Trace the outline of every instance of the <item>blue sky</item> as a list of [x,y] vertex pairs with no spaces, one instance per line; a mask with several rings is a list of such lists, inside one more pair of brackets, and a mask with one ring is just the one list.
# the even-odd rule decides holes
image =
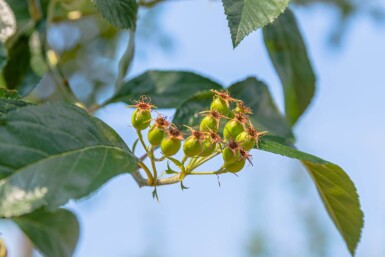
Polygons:
[[[178,185],[159,188],[160,204],[153,200],[150,188],[139,189],[130,176],[121,176],[114,179],[89,199],[67,205],[78,214],[82,228],[81,240],[76,252],[77,257],[174,256],[195,257],[218,256],[225,257],[246,256],[251,237],[257,236],[266,241],[270,252],[259,256],[349,256],[343,241],[325,211],[310,178],[296,161],[262,152],[254,152],[254,165],[247,168],[237,177],[230,175],[221,175],[219,188],[216,177],[188,178],[185,184],[191,188],[182,192]],[[385,193],[384,156],[382,147],[385,143],[385,82],[384,78],[385,56],[385,28],[374,25],[366,19],[360,19],[349,31],[341,48],[337,51],[330,49],[326,42],[329,30],[333,24],[334,12],[319,6],[311,9],[295,9],[318,79],[317,92],[312,104],[295,128],[299,148],[337,164],[345,169],[357,186],[365,216],[365,226],[357,256],[385,256]],[[260,32],[255,32],[245,39],[237,49],[233,50],[222,6],[219,1],[172,1],[163,6],[164,13],[160,22],[175,42],[173,51],[165,53],[152,48],[142,49],[138,41],[138,51],[150,51],[145,58],[136,59],[131,74],[137,74],[148,69],[166,69],[191,70],[228,85],[249,76],[257,76],[268,84],[277,103],[282,111],[283,99],[280,83],[268,59]],[[131,111],[121,104],[115,104],[98,112],[99,116],[119,132],[129,145],[134,141],[134,132],[129,126]],[[324,255],[316,255],[312,242],[325,239]],[[309,229],[303,221],[310,217],[318,230]],[[214,161],[205,167],[213,169],[219,164]]]

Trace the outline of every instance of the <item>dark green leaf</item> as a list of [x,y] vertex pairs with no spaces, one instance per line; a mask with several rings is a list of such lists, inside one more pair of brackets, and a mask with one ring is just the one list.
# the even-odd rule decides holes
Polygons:
[[307,169],[313,180],[316,186],[327,211],[339,231],[344,239],[351,254],[354,255],[358,242],[359,242],[363,225],[363,214],[360,208],[359,198],[354,184],[346,173],[338,166],[314,156],[297,150],[273,141],[267,140],[265,137],[259,144],[259,149],[269,152],[282,155],[300,160]]
[[314,95],[316,79],[311,64],[308,57],[306,48],[294,16],[290,10],[288,10],[283,14],[273,23],[265,27],[263,30],[265,44],[273,64],[279,76],[283,86],[285,98],[285,106],[286,116],[290,124],[293,125],[309,105]]
[[21,35],[15,43],[14,43],[9,51],[9,60],[4,70],[4,77],[6,81],[8,89],[16,89],[21,82],[30,64],[31,53],[29,46],[29,37],[25,35]]
[[31,54],[29,44],[29,36],[25,35],[21,35],[15,43],[14,43],[9,51],[9,60],[7,64],[4,69],[4,78],[7,84],[7,88],[12,89],[18,89],[20,95],[24,96],[31,92],[32,89],[36,86],[40,79],[33,71],[30,65]]
[[286,8],[290,0],[222,0],[227,18],[233,44],[234,48],[250,33],[274,21]]
[[211,80],[191,72],[175,71],[158,71],[154,70],[152,71],[148,71],[133,79],[125,83],[121,89],[109,102],[124,102],[128,104],[132,104],[132,100],[137,100],[143,95],[150,97],[153,104],[160,108],[175,108],[187,99],[198,92],[213,89],[222,89],[222,87],[217,83]]
[[0,72],[1,72],[5,65],[7,61],[7,51],[3,43],[0,40]]
[[136,0],[92,0],[103,17],[116,27],[123,29],[136,29],[136,23],[138,7]]
[[203,117],[199,113],[210,108],[210,105],[213,99],[213,93],[209,91],[205,91],[197,94],[188,99],[180,105],[177,109],[173,119],[173,123],[177,125],[180,129],[184,130],[183,125],[186,125],[191,127],[198,126]]
[[135,171],[137,167],[137,161],[126,145],[116,132],[100,120],[90,116],[82,109],[69,104],[57,103],[37,106],[29,106],[8,112],[0,125],[0,173],[12,173],[0,182],[0,217],[13,217],[27,213],[46,205],[51,211],[64,204],[70,199],[78,199],[88,195],[96,190],[111,178],[122,173]]
[[277,108],[266,85],[262,82],[254,78],[246,78],[248,79],[236,83],[228,88],[231,95],[236,98],[243,100],[245,104],[251,108],[253,112],[251,119],[254,125],[260,130],[267,130],[270,135],[274,135],[294,141],[294,137],[290,127],[285,119],[281,114]]
[[28,1],[12,0],[6,0],[7,4],[8,3],[12,10],[17,20],[18,24],[19,27],[21,25],[18,23],[24,23],[31,19],[28,7]]
[[52,213],[41,210],[38,210],[32,213],[18,217],[13,219],[22,230],[30,239],[34,245],[44,256],[49,257],[55,256],[56,257],[72,257],[79,237],[79,224],[75,215],[69,211],[64,209],[60,209]]

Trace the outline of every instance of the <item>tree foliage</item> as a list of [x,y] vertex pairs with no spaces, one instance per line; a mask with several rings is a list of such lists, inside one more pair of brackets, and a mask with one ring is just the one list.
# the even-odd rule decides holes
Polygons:
[[[152,7],[162,1],[105,0],[53,1],[0,0],[8,15],[17,21],[17,30],[11,35],[2,35],[0,45],[0,184],[0,218],[12,219],[25,233],[44,256],[72,256],[77,243],[79,226],[75,215],[61,207],[70,200],[85,197],[99,189],[106,181],[120,174],[131,174],[139,185],[154,186],[156,195],[156,173],[151,182],[140,177],[141,161],[133,154],[135,145],[131,150],[115,131],[106,124],[93,116],[94,111],[115,102],[122,102],[132,105],[133,101],[146,94],[158,108],[175,108],[174,124],[198,125],[202,118],[199,114],[213,99],[213,90],[227,90],[234,97],[243,101],[252,111],[251,122],[259,131],[268,130],[268,134],[261,139],[255,151],[265,151],[299,160],[310,175],[332,220],[345,241],[350,253],[354,255],[363,228],[363,216],[355,186],[345,171],[337,165],[295,149],[295,137],[292,128],[311,103],[316,87],[316,79],[294,12],[288,8],[289,0],[223,0],[224,14],[227,18],[233,46],[237,47],[248,34],[262,28],[265,45],[283,88],[285,103],[285,113],[280,113],[266,84],[256,78],[251,77],[227,87],[204,76],[189,71],[151,70],[125,81],[133,56],[139,9]],[[81,67],[89,75],[87,79],[93,85],[90,95],[84,96],[79,92],[74,92],[68,82],[68,76],[74,73],[78,67],[67,66],[63,72],[63,64],[80,55],[94,42],[102,40],[101,48],[113,59],[114,54],[109,48],[118,34],[119,29],[128,29],[130,35],[128,47],[120,62],[114,95],[103,102],[98,101],[98,94],[103,93],[103,84],[116,74],[107,68],[101,74],[86,65]],[[70,20],[86,32],[87,24],[92,23],[99,29],[95,37],[86,37],[75,47],[64,39],[61,49],[55,49],[46,38],[53,26]],[[42,83],[53,92],[50,96],[44,96],[41,86]],[[10,25],[0,19],[0,33],[5,33],[2,28]],[[182,162],[169,158],[176,166],[183,167]],[[174,173],[170,168],[165,173]]]

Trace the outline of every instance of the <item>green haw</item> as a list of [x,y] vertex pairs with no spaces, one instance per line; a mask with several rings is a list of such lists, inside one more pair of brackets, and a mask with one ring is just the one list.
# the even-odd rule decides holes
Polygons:
[[202,147],[203,147],[202,151],[200,154],[201,157],[206,157],[214,153],[215,150],[217,145],[222,143],[222,139],[221,139],[220,135],[212,131],[207,131],[206,134],[205,138],[202,143]]
[[201,131],[214,131],[214,132],[218,131],[219,125],[220,125],[220,121],[223,116],[216,110],[212,110],[208,111],[205,111],[200,113],[206,115],[202,120],[199,127]]
[[241,156],[240,152],[241,146],[236,141],[232,139],[225,147],[222,152],[222,157],[224,161],[225,164],[230,164],[235,162],[239,160]]
[[229,141],[232,139],[236,139],[239,134],[244,131],[245,131],[245,125],[249,122],[247,116],[244,114],[240,113],[236,113],[234,118],[227,122],[224,128],[224,129],[223,133],[225,140]]
[[151,145],[155,146],[159,146],[161,143],[165,135],[165,130],[167,130],[170,125],[170,121],[169,123],[163,116],[159,115],[157,119],[155,120],[155,124],[151,127],[148,133],[148,140]]
[[224,166],[225,170],[234,173],[241,171],[244,167],[247,159],[251,164],[251,156],[248,152],[241,148],[240,151],[240,159],[237,161],[233,163],[225,163]]
[[228,115],[229,111],[229,107],[230,103],[231,102],[235,101],[235,99],[231,97],[229,93],[226,91],[222,91],[212,90],[210,91],[214,93],[214,98],[210,106],[210,110],[212,111],[214,110],[218,112],[222,115]]
[[[140,177],[143,175],[138,171],[135,176],[141,185],[154,186],[177,183],[182,181],[185,177],[192,175],[206,175],[215,174],[217,175],[228,172],[235,173],[241,171],[245,166],[247,161],[251,162],[251,156],[249,152],[252,149],[258,144],[259,138],[268,132],[259,132],[251,123],[248,115],[252,114],[251,109],[245,105],[243,101],[234,98],[226,91],[222,91],[210,90],[215,94],[209,108],[199,113],[204,116],[200,123],[194,125],[199,125],[199,129],[195,129],[179,123],[178,127],[170,122],[163,116],[159,114],[156,119],[151,119],[151,110],[156,107],[150,103],[149,98],[143,96],[131,106],[136,108],[132,115],[132,124],[138,135],[139,140],[146,154],[139,158],[138,165],[147,174],[147,179]],[[200,166],[219,155],[223,161],[219,167],[213,171],[194,171]],[[158,177],[156,162],[168,161],[167,170],[163,173],[171,177],[162,178]],[[187,127],[190,131],[189,135],[185,138],[178,128]],[[149,128],[147,134],[148,146],[142,134],[142,130]],[[184,155],[182,159],[178,160],[178,151],[182,148]],[[144,162],[145,158],[149,158],[151,162],[150,169]],[[158,147],[162,155],[159,159],[155,157]],[[220,121],[227,121],[222,126]],[[170,164],[175,165],[171,169]]]
[[258,144],[259,138],[260,136],[265,134],[267,133],[266,131],[262,132],[258,132],[252,125],[253,124],[249,124],[245,131],[242,132],[236,137],[236,141],[240,143],[240,144],[246,151],[250,151],[254,146]]
[[186,139],[184,143],[183,148],[184,154],[188,157],[194,157],[198,155],[202,152],[203,148],[202,146],[202,142],[204,138],[204,134],[200,131],[192,129],[193,128],[188,127],[191,131],[191,136]]
[[135,105],[132,106],[137,108],[136,109],[133,113],[131,119],[132,124],[135,129],[139,130],[143,130],[147,128],[150,124],[151,122],[151,111],[154,106],[150,104],[149,100],[150,99],[142,95],[141,100],[137,101],[135,101]]
[[161,147],[161,151],[163,152],[164,156],[169,157],[175,155],[179,150],[181,146],[181,140],[183,140],[183,137],[181,133],[176,127],[172,126],[170,126],[166,132],[166,136],[162,139],[160,147]]

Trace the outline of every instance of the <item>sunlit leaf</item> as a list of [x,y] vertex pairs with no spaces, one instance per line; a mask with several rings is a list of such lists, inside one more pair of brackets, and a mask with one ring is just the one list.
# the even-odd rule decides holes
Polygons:
[[98,119],[90,116],[82,109],[69,104],[58,103],[20,108],[9,112],[3,117],[0,123],[0,173],[9,173],[8,177],[0,180],[0,217],[13,217],[28,213],[43,206],[47,206],[49,210],[54,210],[71,199],[78,199],[88,195],[96,190],[111,178],[122,173],[131,172],[137,169],[137,160],[117,133],[107,125]]

